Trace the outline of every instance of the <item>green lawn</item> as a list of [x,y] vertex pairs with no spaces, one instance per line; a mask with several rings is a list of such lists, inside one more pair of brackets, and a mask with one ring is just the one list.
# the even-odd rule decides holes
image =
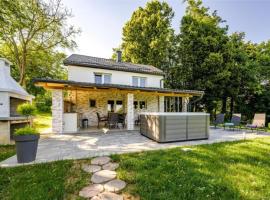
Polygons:
[[[226,200],[239,199],[270,199],[270,137],[266,138],[246,141],[221,143],[217,144],[192,147],[193,151],[185,152],[178,148],[173,149],[130,154],[116,155],[111,157],[121,165],[118,171],[119,178],[126,181],[129,184],[123,192],[129,196],[138,197],[151,200],[156,199],[176,200],[183,199],[222,199]],[[20,200],[37,199],[79,199],[77,195],[81,188],[89,183],[89,176],[80,170],[80,164],[83,162],[89,162],[89,160],[78,160],[76,161],[60,161],[51,163],[11,168],[0,169],[0,199],[16,199]],[[1,147],[0,157],[6,156],[2,153],[8,151],[11,147]]]
[[129,183],[126,192],[136,196],[137,194],[143,199],[168,199],[172,200],[187,199],[224,199],[228,200],[237,199],[270,199],[270,137],[256,140],[228,143],[224,143],[209,145],[203,145],[195,147],[191,147],[194,151],[184,152],[178,148],[133,154],[117,155],[113,156],[115,160],[120,162],[119,177]]
[[52,118],[51,113],[37,113],[37,115],[34,119],[34,125],[38,130],[41,133],[51,133],[52,122]]
[[0,145],[0,162],[12,156],[16,153],[15,148],[15,146],[13,145]]

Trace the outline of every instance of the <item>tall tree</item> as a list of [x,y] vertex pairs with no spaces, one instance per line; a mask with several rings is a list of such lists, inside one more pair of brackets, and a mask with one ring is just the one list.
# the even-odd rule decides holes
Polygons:
[[32,60],[32,55],[41,55],[52,51],[56,48],[72,48],[76,46],[76,42],[72,38],[80,31],[72,26],[67,25],[67,19],[71,16],[71,12],[62,5],[61,0],[52,0],[48,1],[38,0],[15,0],[11,1],[7,0],[1,0],[0,5],[1,9],[0,14],[0,44],[9,50],[7,51],[1,51],[0,54],[10,59],[15,65],[18,68],[19,76],[18,80],[20,84],[25,86],[26,82],[27,73],[31,71],[30,68]]
[[216,12],[210,13],[208,8],[204,7],[201,0],[188,0],[186,12],[181,21],[181,27],[180,29],[178,51],[180,64],[177,68],[179,77],[175,77],[178,81],[179,87],[192,89],[203,90],[205,91],[203,102],[207,108],[208,112],[212,112],[214,110],[216,103],[212,103],[222,95],[222,90],[230,75],[226,65],[227,59],[224,55],[225,48],[228,41],[227,32],[228,27],[221,26],[222,20],[217,14]]
[[121,48],[123,52],[123,59],[129,62],[145,64],[149,64],[163,69],[166,65],[168,61],[168,57],[169,53],[172,43],[171,43],[173,36],[173,30],[171,27],[171,21],[174,14],[171,7],[165,2],[162,2],[155,0],[148,2],[144,8],[140,7],[133,13],[131,19],[127,22],[123,28],[123,34]]

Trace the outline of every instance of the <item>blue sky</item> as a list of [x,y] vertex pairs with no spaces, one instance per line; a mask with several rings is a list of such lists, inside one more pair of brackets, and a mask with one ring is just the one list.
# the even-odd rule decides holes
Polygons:
[[[63,4],[68,8],[71,9],[74,16],[69,22],[82,29],[82,33],[76,37],[78,48],[67,54],[76,53],[100,57],[109,58],[112,54],[112,48],[116,47],[121,43],[122,27],[124,26],[125,22],[129,20],[134,10],[135,10],[140,6],[144,6],[148,0],[63,0]],[[229,26],[229,32],[242,31],[246,33],[246,40],[250,40],[256,43],[270,39],[270,0],[203,0],[205,6],[209,6],[212,11],[217,10],[219,15],[224,19]],[[175,13],[175,16],[172,22],[172,25],[176,32],[179,32],[179,26],[181,18],[184,14],[185,9],[185,5],[182,0],[166,0],[173,9]]]

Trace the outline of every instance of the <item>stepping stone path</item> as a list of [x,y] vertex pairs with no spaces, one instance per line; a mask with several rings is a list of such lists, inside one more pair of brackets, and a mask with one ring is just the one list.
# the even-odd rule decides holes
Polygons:
[[91,164],[84,164],[81,166],[84,171],[93,175],[91,177],[91,182],[89,186],[84,187],[79,193],[79,196],[89,199],[94,200],[123,200],[123,196],[120,194],[116,194],[126,187],[126,183],[124,181],[117,179],[116,178],[117,173],[114,171],[119,167],[118,163],[109,162],[112,160],[108,157],[98,157],[91,160]]

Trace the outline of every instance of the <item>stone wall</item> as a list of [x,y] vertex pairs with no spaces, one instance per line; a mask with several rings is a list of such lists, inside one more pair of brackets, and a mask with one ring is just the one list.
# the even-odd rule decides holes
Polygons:
[[[108,114],[107,105],[108,100],[112,100],[116,101],[119,100],[123,102],[123,106],[124,110],[123,112],[127,113],[127,93],[123,92],[119,92],[118,90],[113,91],[113,90],[108,91],[101,92],[103,91],[89,91],[85,90],[85,91],[80,90],[74,91],[69,91],[67,95],[65,96],[65,100],[76,104],[76,109],[75,107],[76,112],[80,113],[81,118],[88,118],[90,126],[97,126],[97,117],[96,113],[98,112],[101,116],[105,116]],[[141,93],[137,93],[133,95],[134,101],[145,101],[147,105],[145,109],[139,109],[134,110],[134,120],[138,118],[138,113],[143,112],[158,112],[158,96],[154,96],[151,94]],[[96,107],[90,107],[89,99],[96,100]]]
[[64,101],[63,95],[63,91],[61,90],[52,90],[52,131],[55,133],[62,133],[63,131],[63,114],[64,104],[63,99]]

